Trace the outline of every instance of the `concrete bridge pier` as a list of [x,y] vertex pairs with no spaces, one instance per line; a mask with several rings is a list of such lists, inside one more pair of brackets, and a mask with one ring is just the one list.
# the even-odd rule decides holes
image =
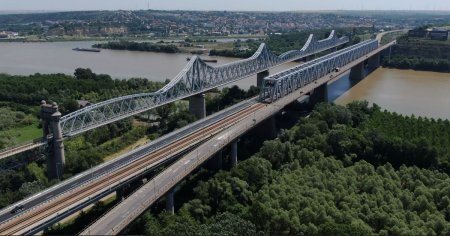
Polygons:
[[[59,122],[62,114],[58,111],[58,106],[56,103],[48,104],[43,100],[41,103],[41,110],[40,115],[42,120],[44,137],[48,139],[50,146],[50,153],[48,154],[47,165],[48,179],[61,179],[64,173],[65,159],[64,147],[63,140],[62,130]],[[50,139],[50,133],[52,136]]]
[[324,102],[328,102],[328,84],[326,83],[323,84],[315,88],[309,95],[309,101],[310,105],[314,107],[317,103]]
[[270,74],[268,70],[267,70],[257,73],[257,86],[258,88],[262,88],[263,84],[264,78],[268,77]]
[[221,149],[215,156],[216,162],[216,166],[218,170],[219,168],[219,170],[223,168],[223,152]]
[[166,195],[166,211],[172,213],[173,215],[175,211],[174,210],[174,200],[175,188],[172,188]]
[[117,201],[122,201],[125,196],[125,187],[120,187],[116,189],[116,197]]
[[206,94],[196,94],[198,95],[194,95],[189,98],[189,109],[190,113],[194,115],[196,118],[201,119],[206,117],[205,95]]
[[[263,121],[254,128],[252,132],[255,137],[259,140],[259,139],[270,140],[275,139],[277,136],[277,128],[275,116],[271,116]],[[253,119],[253,117],[249,117],[249,119]]]
[[223,150],[221,150],[218,152],[207,161],[207,167],[212,170],[221,170],[223,167]]
[[238,140],[236,140],[232,142],[231,147],[231,168],[233,168],[237,166],[237,148]]
[[350,79],[351,83],[358,82],[363,79],[365,75],[364,66],[364,62],[361,62],[353,67],[350,71]]
[[380,53],[378,53],[369,58],[368,63],[369,72],[370,71],[372,71],[378,68],[379,67],[380,67],[381,60],[381,56]]

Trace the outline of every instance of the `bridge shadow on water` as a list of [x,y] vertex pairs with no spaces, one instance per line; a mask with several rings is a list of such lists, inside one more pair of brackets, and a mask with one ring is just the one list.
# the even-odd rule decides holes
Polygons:
[[[327,97],[329,102],[333,102],[360,82],[361,80],[351,80],[350,77],[350,71],[344,75],[340,78],[333,82],[329,84],[328,85],[328,97]],[[371,73],[366,67],[365,72],[365,77]]]

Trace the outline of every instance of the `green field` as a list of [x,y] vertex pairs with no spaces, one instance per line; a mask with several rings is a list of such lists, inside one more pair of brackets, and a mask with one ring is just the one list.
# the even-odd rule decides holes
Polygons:
[[6,133],[11,136],[15,138],[18,144],[33,140],[34,139],[42,137],[42,129],[38,128],[37,123],[33,123],[32,125],[21,127],[11,129],[1,132],[2,133]]

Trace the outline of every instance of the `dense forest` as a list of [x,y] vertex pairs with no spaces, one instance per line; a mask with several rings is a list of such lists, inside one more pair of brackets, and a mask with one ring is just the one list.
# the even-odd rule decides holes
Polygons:
[[405,35],[397,39],[397,44],[392,47],[392,58],[385,57],[382,64],[386,67],[404,69],[410,69],[427,71],[446,72],[450,72],[450,41],[437,41],[426,39],[421,39],[409,37]]
[[450,153],[450,125],[448,121],[403,116],[383,111],[378,106],[368,107],[368,102],[356,102],[344,107],[326,104],[318,105],[308,118],[301,118],[296,126],[289,130],[282,131],[276,140],[266,141],[258,153],[244,161],[230,171],[221,171],[208,180],[201,181],[193,188],[194,196],[180,207],[174,216],[164,211],[158,214],[150,210],[138,219],[130,228],[128,233],[143,233],[147,235],[331,235],[450,235],[450,182],[448,165]]
[[122,41],[119,41],[115,42],[111,42],[96,44],[91,47],[98,48],[107,49],[120,50],[139,51],[158,52],[171,53],[175,53],[180,52],[180,50],[177,46],[169,44],[169,45],[151,43],[149,42],[138,42]]

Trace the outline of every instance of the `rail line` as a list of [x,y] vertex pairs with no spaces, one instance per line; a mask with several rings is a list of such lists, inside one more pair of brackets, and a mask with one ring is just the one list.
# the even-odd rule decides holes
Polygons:
[[265,104],[257,103],[227,117],[221,121],[196,132],[173,143],[123,168],[114,173],[101,177],[94,182],[61,196],[37,209],[35,209],[9,221],[0,227],[0,235],[26,233],[26,228],[39,222],[54,214],[81,201],[98,192],[104,191],[105,188],[111,187],[111,183],[119,183],[125,177],[143,170],[147,166],[159,161],[165,157],[170,156],[200,142],[243,119],[254,111],[258,109]]

